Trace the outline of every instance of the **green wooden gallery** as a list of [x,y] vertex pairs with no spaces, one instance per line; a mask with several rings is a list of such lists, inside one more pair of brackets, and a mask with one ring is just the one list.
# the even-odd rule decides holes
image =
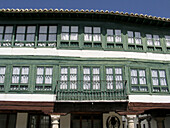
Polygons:
[[35,9],[0,9],[0,127],[3,128],[170,128],[170,45],[170,19],[138,14],[98,10],[91,10]]

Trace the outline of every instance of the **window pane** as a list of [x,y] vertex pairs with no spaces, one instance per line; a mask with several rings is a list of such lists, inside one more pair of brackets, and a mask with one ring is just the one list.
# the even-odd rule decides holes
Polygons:
[[5,34],[4,36],[4,40],[7,41],[11,41],[12,39],[12,34]]
[[23,34],[17,34],[16,37],[16,41],[24,41],[24,39],[25,35]]
[[71,33],[70,38],[70,40],[78,40],[78,34],[76,33]]
[[121,30],[115,30],[115,35],[121,35]]
[[69,40],[69,33],[61,33],[61,40]]
[[137,76],[137,70],[131,70],[131,76]]
[[84,34],[84,40],[87,41],[92,41],[92,34]]
[[93,41],[101,41],[101,35],[99,34],[93,34]]
[[48,41],[56,41],[56,34],[49,34]]
[[68,77],[67,79],[68,73],[68,68],[64,67],[61,68],[61,72],[60,81],[61,79],[60,85],[60,89],[67,89],[67,84],[68,80],[67,82]]
[[[6,26],[5,33],[12,33],[13,31],[13,26]],[[25,31],[24,32],[25,34]]]
[[39,41],[46,41],[47,39],[47,35],[45,34],[39,34]]
[[77,89],[77,68],[70,68],[70,89]]
[[28,26],[27,29],[27,33],[35,33],[36,26]]
[[1,42],[3,38],[3,34],[0,34],[0,40]]
[[93,33],[100,33],[100,27],[93,27]]
[[69,26],[62,26],[62,32],[69,32]]
[[161,70],[159,72],[159,76],[161,77],[165,77],[165,71]]
[[4,26],[0,26],[0,33],[3,33],[4,29]]
[[47,33],[47,26],[40,26],[39,33]]
[[17,26],[17,33],[25,33],[26,26]]
[[113,30],[111,29],[107,29],[107,35],[111,35],[112,37],[113,33]]
[[152,73],[152,77],[158,77],[157,70],[153,70],[151,71]]
[[5,79],[5,73],[6,67],[0,67],[0,83],[4,83]]
[[26,39],[26,41],[34,41],[35,34],[27,34]]
[[146,38],[148,39],[152,39],[152,35],[150,34],[146,34]]
[[57,33],[57,26],[49,26],[49,33]]
[[83,68],[83,89],[90,89],[90,68]]
[[141,38],[140,32],[135,32],[135,38]]
[[71,26],[71,32],[75,32],[78,33],[78,26]]
[[107,36],[107,41],[109,42],[113,42],[114,41],[114,37],[112,36]]
[[85,27],[85,31],[83,32],[88,33],[92,33],[92,27]]
[[133,37],[133,32],[132,31],[128,31],[128,37]]

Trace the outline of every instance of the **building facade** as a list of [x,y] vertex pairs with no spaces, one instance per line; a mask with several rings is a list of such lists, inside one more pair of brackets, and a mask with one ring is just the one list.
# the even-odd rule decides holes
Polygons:
[[1,9],[0,12],[0,124],[1,128],[166,128],[170,127],[170,69],[170,19],[130,13],[89,10],[75,10],[41,9],[37,10],[27,9]]

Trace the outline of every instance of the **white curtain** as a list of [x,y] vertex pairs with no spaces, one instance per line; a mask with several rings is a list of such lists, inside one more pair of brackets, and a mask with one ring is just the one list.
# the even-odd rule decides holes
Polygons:
[[134,41],[133,36],[133,32],[131,31],[126,32],[128,33],[128,43],[132,43],[133,45]]
[[155,46],[160,46],[160,42],[159,37],[158,35],[153,35],[154,41]]
[[70,40],[78,40],[78,33],[71,33],[70,38]]
[[114,37],[109,35],[107,37],[107,42],[113,42],[114,41]]
[[153,45],[152,36],[151,34],[146,34],[147,41],[147,45]]
[[93,41],[101,41],[101,34],[93,34]]
[[60,82],[61,80],[60,85],[60,89],[67,89],[68,75],[68,68],[64,67],[61,68],[61,71]]
[[169,46],[170,46],[170,36],[165,36],[166,41],[166,45]]
[[61,40],[69,40],[69,33],[61,33]]
[[115,75],[116,85],[116,89],[123,89],[123,88],[122,75]]
[[152,77],[152,81],[153,85],[159,85],[158,80],[158,74],[157,70],[153,70],[151,71]]
[[115,42],[121,42],[121,30],[115,30]]
[[161,70],[162,71],[159,71],[160,80],[160,84],[163,85],[167,85],[166,80],[166,78],[165,71]]
[[122,68],[115,68],[115,75],[116,85],[116,89],[123,89],[123,83],[122,72]]
[[13,67],[13,72],[12,79],[12,83],[19,83],[19,79],[20,69],[19,67]]
[[106,79],[107,89],[113,89],[113,69],[111,68],[106,68]]
[[93,89],[100,89],[100,69],[98,68],[93,68]]
[[84,30],[84,41],[92,41],[92,27],[85,27]]
[[29,71],[29,67],[23,67],[22,70],[21,74],[22,72],[21,79],[21,83],[28,83],[28,79]]
[[84,41],[92,41],[92,34],[84,34]]
[[70,89],[77,89],[77,68],[70,68]]
[[53,68],[49,67],[47,69],[46,67],[45,76],[45,84],[52,84],[52,74]]
[[145,71],[146,70],[139,70],[139,83],[142,84],[146,84]]
[[141,37],[140,32],[135,32],[135,43],[138,44],[142,44],[141,39]]
[[131,70],[131,84],[138,84],[137,75],[137,70]]
[[5,77],[5,73],[6,67],[0,67],[0,83],[4,83]]
[[38,67],[37,69],[37,73],[36,84],[43,84],[43,81],[44,69],[43,67]]
[[90,68],[83,68],[83,89],[90,89]]

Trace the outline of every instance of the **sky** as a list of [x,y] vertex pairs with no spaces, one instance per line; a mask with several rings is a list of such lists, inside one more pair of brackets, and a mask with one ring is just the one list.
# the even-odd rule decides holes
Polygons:
[[12,8],[17,9],[15,8],[24,9],[31,9],[29,8],[36,9],[45,9],[43,8],[51,9],[49,8],[56,9],[80,9],[87,9],[92,10],[90,9],[97,10],[103,10],[125,12],[132,13],[145,14],[160,17],[170,18],[170,0],[0,0],[0,6],[1,10],[3,8],[7,9],[8,8]]

